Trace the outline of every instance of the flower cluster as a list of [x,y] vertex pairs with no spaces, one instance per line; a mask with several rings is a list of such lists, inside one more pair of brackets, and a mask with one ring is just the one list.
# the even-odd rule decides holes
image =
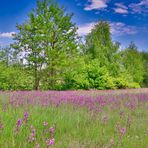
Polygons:
[[[58,107],[63,104],[72,104],[75,106],[88,108],[86,109],[100,112],[103,107],[109,106],[111,110],[118,110],[118,111],[122,108],[126,108],[131,110],[135,109],[140,106],[138,105],[143,105],[147,100],[148,93],[144,92],[143,94],[138,90],[135,91],[139,91],[135,93],[132,89],[132,91],[128,90],[122,90],[117,92],[112,90],[113,91],[63,91],[59,92],[55,91],[45,91],[47,92],[37,91],[30,92],[26,91],[26,92],[21,91],[17,92],[13,92],[13,95],[10,96],[10,104],[13,106],[17,106],[17,105],[21,106],[26,105],[31,105],[48,106],[52,105],[56,107]],[[120,117],[124,116],[124,112],[120,112]],[[27,97],[27,102],[26,100]]]
[[118,122],[115,126],[115,131],[122,136],[124,136],[126,133],[126,127],[121,127],[121,126]]
[[24,122],[24,124],[27,123],[28,117],[29,117],[29,113],[28,112],[24,112],[24,119],[20,118],[17,120],[16,124],[15,133],[18,134],[20,130],[20,129],[23,124]]
[[49,131],[48,129],[48,125],[49,125],[47,121],[44,121],[43,124],[44,128],[43,131],[44,137],[46,134],[48,138],[49,137],[46,141],[46,144],[49,148],[49,146],[53,146],[55,143],[55,137],[54,139],[55,133],[55,127],[53,127],[53,126],[49,128]]

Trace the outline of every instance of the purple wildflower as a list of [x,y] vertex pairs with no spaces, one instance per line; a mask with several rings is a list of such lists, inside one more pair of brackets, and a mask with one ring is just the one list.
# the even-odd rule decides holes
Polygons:
[[124,127],[120,129],[120,131],[121,135],[125,135],[126,131],[126,128]]
[[24,115],[24,119],[27,119],[29,117],[29,113],[27,112],[25,112]]
[[49,131],[50,131],[51,134],[54,134],[55,132],[55,128],[54,127],[50,127]]
[[53,138],[51,139],[46,140],[47,147],[48,146],[53,146],[55,143],[55,139]]
[[23,122],[23,120],[21,118],[17,120],[16,125],[17,128],[21,126]]

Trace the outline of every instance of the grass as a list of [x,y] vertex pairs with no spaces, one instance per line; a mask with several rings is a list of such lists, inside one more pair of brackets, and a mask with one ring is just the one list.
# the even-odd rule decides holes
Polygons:
[[[6,94],[1,94],[0,100],[0,120],[3,124],[4,128],[0,130],[0,147],[5,148],[33,148],[38,143],[41,148],[47,147],[46,140],[50,138],[49,128],[54,126],[56,131],[54,136],[55,140],[54,148],[107,148],[111,147],[120,148],[148,148],[148,126],[147,128],[148,120],[148,112],[146,103],[141,105],[135,109],[130,109],[123,107],[119,109],[112,109],[108,106],[103,107],[101,111],[97,112],[88,110],[86,108],[68,104],[64,104],[58,107],[50,106],[29,105],[14,107],[9,104],[8,101],[9,96]],[[19,118],[23,118],[25,111],[29,112],[29,117],[27,123],[22,125],[19,129],[19,131],[16,135],[15,128],[16,130],[16,123]],[[33,142],[28,142],[28,138],[30,134],[30,127],[32,124],[36,130],[36,140]],[[126,127],[126,132],[122,135],[115,127],[119,124],[121,128]],[[48,127],[44,127],[43,124],[44,121],[48,122]]]

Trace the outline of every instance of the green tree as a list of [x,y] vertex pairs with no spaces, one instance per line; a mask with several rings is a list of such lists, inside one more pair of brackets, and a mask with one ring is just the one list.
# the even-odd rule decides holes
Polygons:
[[34,90],[39,88],[41,78],[43,78],[42,83],[46,83],[48,88],[53,88],[59,75],[63,73],[65,66],[68,66],[68,61],[72,60],[73,57],[76,52],[77,48],[76,37],[77,39],[77,27],[71,21],[72,14],[66,14],[64,9],[59,7],[56,3],[52,2],[49,0],[43,0],[37,2],[37,8],[32,11],[29,15],[29,19],[21,25],[16,25],[19,32],[15,37],[16,43],[12,46],[20,51],[18,52],[24,54],[24,58],[25,58],[28,65],[33,68],[34,82]]
[[86,37],[86,46],[87,50],[86,51],[91,54],[93,59],[97,58],[101,61],[100,62],[104,64],[106,62],[112,61],[111,60],[111,55],[117,51],[117,50],[113,44],[111,37],[110,28],[109,23],[105,21],[101,21],[97,23],[92,30]]
[[144,86],[142,87],[148,87],[148,52],[141,52],[141,53],[143,60],[144,73],[142,85]]
[[106,66],[106,67],[109,71],[111,75],[117,75],[119,67],[118,60],[118,52],[117,54],[120,45],[119,43],[115,43],[112,41],[110,27],[109,23],[106,21],[100,21],[94,26],[92,30],[86,37],[86,54],[90,55],[92,59],[98,59],[100,63],[100,66]]
[[135,44],[132,42],[131,42],[128,48],[124,50],[121,54],[123,65],[124,67],[127,71],[132,77],[134,82],[136,82],[140,84],[143,80],[143,76],[144,72],[143,74],[144,69],[143,66],[143,62],[141,54],[139,53],[137,48]]
[[0,62],[4,64],[4,65],[8,67],[10,65],[13,63],[14,58],[13,54],[14,54],[12,49],[8,46],[7,47],[1,48],[0,49]]

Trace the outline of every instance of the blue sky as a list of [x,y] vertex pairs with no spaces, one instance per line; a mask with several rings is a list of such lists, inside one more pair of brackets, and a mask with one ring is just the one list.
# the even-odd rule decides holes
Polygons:
[[[73,22],[77,24],[79,28],[78,33],[83,36],[89,33],[94,24],[99,20],[106,20],[110,22],[111,29],[113,40],[121,42],[122,47],[127,47],[130,42],[134,41],[140,50],[148,51],[148,0],[128,0],[124,1],[118,0],[57,0],[58,4],[65,6],[67,12],[74,12]],[[1,0],[0,5],[0,45],[3,46],[13,42],[12,37],[12,33],[17,33],[16,27],[16,23],[20,24],[26,20],[28,14],[32,8],[35,8],[36,4],[36,0]]]

